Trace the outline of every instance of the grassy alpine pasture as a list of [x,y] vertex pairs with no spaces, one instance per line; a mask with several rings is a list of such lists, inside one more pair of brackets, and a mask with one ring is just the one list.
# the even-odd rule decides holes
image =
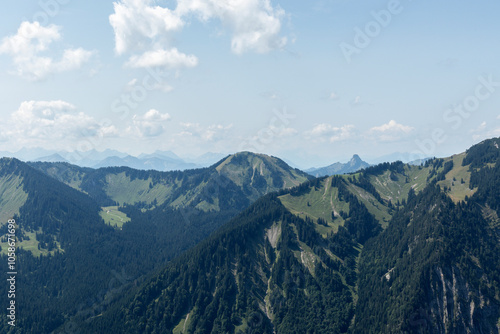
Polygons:
[[23,206],[27,199],[28,195],[23,189],[22,183],[23,181],[21,176],[15,175],[7,175],[0,178],[0,226],[8,222],[6,221],[12,218],[15,214],[19,214],[19,209]]
[[126,214],[118,210],[118,206],[112,206],[108,207],[103,207],[101,211],[100,210],[100,215],[103,219],[106,224],[114,227],[121,228],[125,223],[130,221],[130,217],[129,219]]
[[[343,226],[344,222],[343,218],[338,214],[342,211],[349,212],[349,204],[338,199],[338,189],[331,186],[331,176],[321,182],[321,187],[313,187],[306,193],[299,196],[295,196],[288,194],[279,197],[282,204],[292,213],[304,219],[308,217],[317,222],[319,218],[325,219],[329,227],[316,224],[316,229],[320,234],[325,235],[332,231],[336,232],[339,226]],[[332,219],[332,212],[335,212],[335,219]]]
[[[56,241],[57,248],[49,252],[47,249],[40,248],[38,247],[39,243],[36,239],[36,232],[24,232],[23,230],[24,237],[22,241],[16,238],[16,249],[22,249],[30,252],[36,257],[45,256],[62,250],[59,243]],[[9,246],[7,237],[3,236],[0,240],[0,246],[1,248],[0,255],[7,255]],[[41,234],[41,231],[37,232]]]

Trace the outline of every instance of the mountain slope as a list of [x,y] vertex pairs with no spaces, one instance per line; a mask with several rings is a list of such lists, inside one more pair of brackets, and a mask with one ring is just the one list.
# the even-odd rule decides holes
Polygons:
[[423,166],[406,165],[400,162],[381,164],[356,174],[315,179],[294,188],[269,195],[259,200],[208,239],[171,263],[97,319],[75,318],[88,331],[117,331],[125,333],[347,333],[497,333],[500,322],[500,234],[498,214],[500,207],[500,159],[499,138],[472,147],[465,154],[429,161]]
[[[304,333],[308,332],[329,333],[343,333],[347,331],[353,319],[356,294],[356,263],[362,243],[382,231],[379,223],[362,202],[349,189],[348,178],[332,177],[313,180],[294,188],[263,197],[211,237],[170,264],[161,273],[150,280],[133,295],[126,298],[103,317],[87,323],[86,331],[113,330],[125,333],[181,332],[198,333]],[[290,212],[283,204],[286,197],[299,198],[319,189],[323,194],[326,189],[336,193],[347,207],[336,225],[320,217],[316,218],[306,215],[302,218]],[[77,318],[73,321],[83,321],[91,319]]]
[[[106,227],[98,215],[99,207],[94,201],[84,194],[69,187],[41,173],[16,159],[0,159],[0,173],[2,179],[16,180],[18,190],[23,193],[23,201],[18,202],[18,214],[14,214],[16,225],[16,284],[20,287],[16,293],[17,316],[16,329],[21,332],[48,332],[48,326],[53,328],[63,323],[65,310],[72,307],[91,291],[96,288],[95,282],[108,280],[108,268],[112,268],[105,258],[102,258],[92,250],[99,249],[99,243],[113,233],[113,229]],[[2,332],[8,332],[9,325],[3,321],[0,326]],[[7,285],[1,285],[1,293],[7,296]],[[6,250],[6,239],[1,238],[2,250]],[[4,224],[1,229],[2,235],[8,232]],[[2,255],[1,260],[6,263],[8,255]],[[77,270],[79,266],[91,268],[89,270]],[[35,318],[44,319],[48,320],[32,323]]]
[[0,225],[4,224],[15,215],[19,213],[19,209],[23,206],[27,199],[28,195],[24,190],[22,186],[23,182],[23,177],[9,169],[15,168],[10,166],[13,160],[5,158],[0,160],[0,209],[1,207],[0,216]]
[[422,329],[440,333],[454,332],[459,333],[495,333],[499,313],[500,262],[498,241],[493,237],[476,203],[455,205],[439,188],[431,186],[415,197],[410,199],[408,205],[394,217],[388,229],[365,245],[360,263],[359,301],[356,313],[356,332],[382,333],[418,332]]
[[474,146],[465,153],[445,159],[435,159],[420,170],[429,169],[430,185],[416,195],[410,191],[407,196],[407,205],[395,215],[387,229],[366,243],[359,264],[359,298],[356,310],[356,323],[353,332],[379,333],[498,333],[500,329],[500,232],[498,225],[500,170],[500,160],[499,139],[491,139]]
[[237,185],[254,200],[267,193],[285,188],[290,188],[299,185],[311,177],[297,169],[292,168],[283,161],[275,157],[247,152],[242,152],[227,157],[216,164],[215,169],[221,176],[225,177],[233,182]]
[[[117,296],[116,289],[125,289],[135,280],[163,265],[174,256],[200,241],[232,216],[235,212],[205,212],[194,209],[182,211],[167,207],[163,207],[143,213],[134,207],[124,209],[132,219],[119,230],[106,225],[99,215],[100,207],[92,198],[82,192],[68,186],[15,159],[1,159],[0,164],[0,183],[7,189],[2,193],[1,212],[8,212],[11,208],[13,213],[4,219],[14,216],[16,223],[17,284],[22,287],[16,294],[16,301],[19,306],[16,323],[17,332],[50,333],[72,316],[79,313],[92,314],[106,307]],[[63,163],[67,169],[62,178],[74,179],[81,170]],[[2,237],[0,243],[4,254],[8,248],[7,239]],[[0,332],[7,332],[10,327],[4,321],[0,326]],[[7,285],[2,285],[0,291],[7,297]],[[1,234],[7,233],[7,225],[2,225]],[[7,255],[0,255],[3,262],[7,264]]]
[[356,172],[362,169],[370,166],[371,165],[365,162],[356,154],[354,154],[350,161],[346,163],[342,163],[338,162],[328,166],[320,168],[313,168],[306,170],[307,173],[316,177],[329,176],[329,175],[346,174]]
[[259,333],[305,333],[307,328],[317,332],[346,332],[353,315],[352,296],[347,280],[352,283],[352,270],[328,249],[333,247],[333,242],[323,241],[324,245],[316,250],[310,248],[322,239],[314,230],[314,223],[303,220],[287,212],[275,195],[270,195],[261,199],[216,234],[173,262],[160,274],[151,280],[131,299],[126,299],[120,308],[116,308],[103,317],[83,325],[86,331],[93,331],[99,328],[107,330],[113,329],[124,333],[181,332],[195,333],[199,332],[228,333],[238,332]]
[[[247,164],[226,163],[219,173],[215,167],[183,172],[171,172],[139,171],[128,168],[108,168],[97,170],[79,167],[65,163],[24,163],[15,159],[1,159],[0,167],[0,211],[5,212],[5,219],[15,216],[17,224],[18,283],[23,287],[16,299],[23,307],[19,309],[17,327],[18,332],[50,333],[76,315],[95,316],[121,295],[116,292],[128,289],[152,272],[164,266],[170,259],[198,243],[248,205],[263,192],[273,190],[296,177],[306,179],[307,175],[294,171],[287,173],[284,167],[262,166],[265,185],[254,191],[255,184],[242,177],[240,186],[224,175],[236,171],[244,176],[254,173],[245,171]],[[99,214],[103,205],[116,203],[113,198],[136,205],[126,205],[120,209],[130,220],[118,228],[107,226]],[[279,163],[278,159],[263,157],[267,164]],[[3,251],[7,250],[7,239],[3,237],[0,241]],[[2,323],[0,331],[7,332],[7,323]],[[273,181],[273,176],[282,177],[280,181]],[[4,284],[0,293],[7,295]],[[2,261],[7,262],[6,256],[2,254]],[[7,233],[5,225],[0,232]]]

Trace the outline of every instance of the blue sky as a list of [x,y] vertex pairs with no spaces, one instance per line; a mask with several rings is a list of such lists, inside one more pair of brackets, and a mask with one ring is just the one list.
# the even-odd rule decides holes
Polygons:
[[22,1],[5,3],[0,26],[0,128],[0,151],[15,151],[23,147],[39,147],[62,150],[115,149],[136,155],[161,150],[171,150],[182,156],[194,156],[209,152],[231,153],[246,150],[276,155],[305,168],[349,159],[355,152],[370,162],[399,151],[404,159],[426,156],[445,156],[460,152],[483,139],[500,135],[500,44],[498,40],[500,3],[491,1],[381,1],[331,0],[305,1],[238,0],[102,1],[48,0]]

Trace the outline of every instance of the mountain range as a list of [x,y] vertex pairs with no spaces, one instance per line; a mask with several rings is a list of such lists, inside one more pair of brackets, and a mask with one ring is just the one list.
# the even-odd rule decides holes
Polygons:
[[[158,150],[150,154],[143,153],[137,156],[133,156],[126,153],[108,149],[103,151],[92,150],[84,152],[78,151],[73,152],[48,150],[37,148],[23,148],[15,153],[5,152],[0,152],[0,156],[17,158],[23,161],[42,162],[65,162],[84,167],[96,168],[109,167],[128,167],[143,170],[171,171],[178,170],[183,170],[207,167],[215,163],[227,155],[220,153],[209,152],[197,157],[186,158],[182,158],[171,151],[162,151]],[[316,177],[339,174],[348,174],[370,166],[370,164],[363,161],[356,153],[349,162],[345,163],[337,162],[325,167],[311,168],[303,170],[307,173]],[[386,157],[391,159],[382,161],[395,161],[403,155],[400,153]],[[408,163],[419,164],[425,162],[426,158]],[[298,168],[293,162],[285,160],[288,165]]]
[[128,167],[137,169],[165,171],[182,170],[207,167],[221,159],[226,155],[219,153],[206,153],[200,156],[187,159],[181,158],[171,151],[162,151],[158,150],[150,154],[141,154],[136,157],[119,151],[107,149],[101,152],[94,149],[89,151],[72,151],[74,152],[48,150],[37,148],[24,148],[14,153],[6,152],[0,152],[0,156],[9,157],[14,157],[23,161],[60,162],[66,162],[83,167],[99,168],[104,167]]
[[[427,160],[422,164],[384,163],[344,175],[331,175],[315,178],[289,166],[279,158],[245,152],[227,156],[207,168],[168,172],[136,170],[128,167],[86,168],[63,162],[32,162],[28,164],[15,159],[0,159],[0,203],[3,222],[12,216],[17,222],[18,318],[15,330],[3,322],[0,327],[4,332],[25,333],[322,333],[498,333],[500,329],[500,170],[500,138],[492,138],[451,157]],[[6,240],[1,238],[2,260],[7,263]],[[0,294],[8,295],[5,284]],[[361,159],[354,155],[354,167]],[[3,224],[2,235],[8,232]]]

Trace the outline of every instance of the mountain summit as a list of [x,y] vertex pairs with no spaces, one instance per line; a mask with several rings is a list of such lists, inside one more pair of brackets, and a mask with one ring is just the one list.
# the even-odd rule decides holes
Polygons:
[[359,155],[354,154],[352,158],[346,163],[338,162],[325,167],[317,168],[312,168],[305,171],[312,176],[318,177],[334,175],[342,174],[346,174],[358,171],[371,165],[361,159]]

